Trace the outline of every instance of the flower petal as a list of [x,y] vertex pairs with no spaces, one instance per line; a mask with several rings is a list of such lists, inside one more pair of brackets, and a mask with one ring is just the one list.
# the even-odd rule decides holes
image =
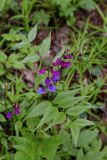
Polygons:
[[41,69],[39,70],[39,74],[45,74],[46,73],[46,69],[44,68],[45,69]]
[[7,112],[6,117],[8,118],[6,119],[11,119],[12,117],[12,112]]
[[48,89],[50,92],[55,92],[56,90],[56,86],[52,85],[50,85],[49,84]]
[[57,59],[53,64],[53,66],[57,66],[60,65],[61,61],[61,58],[57,58]]
[[46,92],[44,87],[39,87],[37,91],[38,94],[45,94]]
[[64,68],[69,68],[71,66],[71,62],[67,62],[63,61],[61,63],[61,67]]
[[48,76],[45,80],[45,82],[47,86],[51,84],[51,81],[49,77]]
[[20,110],[20,106],[17,104],[15,104],[14,107],[14,114],[19,115],[21,113]]

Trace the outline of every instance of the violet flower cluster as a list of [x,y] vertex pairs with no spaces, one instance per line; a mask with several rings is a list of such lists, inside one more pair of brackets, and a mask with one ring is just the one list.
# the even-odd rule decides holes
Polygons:
[[19,115],[20,113],[20,106],[17,104],[16,103],[13,107],[13,111],[6,112],[8,113],[6,115],[7,119],[11,119],[13,116],[14,115]]
[[44,94],[48,93],[46,92],[50,92],[54,93],[56,90],[56,84],[59,80],[60,82],[61,77],[61,73],[63,69],[71,67],[72,63],[70,61],[71,58],[72,60],[73,56],[74,55],[68,54],[64,55],[63,57],[59,58],[56,59],[56,60],[49,69],[47,68],[40,69],[39,72],[40,75],[44,75],[48,70],[48,75],[45,80],[44,83],[44,85],[42,85],[38,88],[37,92],[39,95]]

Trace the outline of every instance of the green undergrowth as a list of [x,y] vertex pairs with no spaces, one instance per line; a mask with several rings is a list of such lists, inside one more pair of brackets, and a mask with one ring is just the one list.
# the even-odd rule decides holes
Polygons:
[[[0,25],[0,30],[1,34],[0,39],[0,114],[0,160],[79,160],[107,160],[107,143],[101,139],[101,135],[103,135],[107,138],[106,107],[106,87],[107,41],[106,33],[107,31],[107,24],[106,15],[102,12],[97,3],[103,3],[103,1],[94,1],[90,0],[88,4],[83,0],[80,1],[76,0],[72,1],[68,0],[62,2],[57,0],[48,1],[34,0],[30,1],[26,0],[22,0],[20,5],[16,8],[18,1],[4,0],[0,8],[2,21]],[[44,81],[52,65],[56,60],[64,55],[66,51],[73,55],[73,58],[68,61],[72,63],[71,67],[63,69],[61,72],[61,79],[56,84],[56,92],[52,93],[48,92],[42,95],[38,94],[38,88],[40,85],[44,85]],[[66,23],[71,26],[69,33],[70,43],[71,44],[63,45],[61,50],[57,53],[51,52],[51,56],[47,55],[49,51],[51,51],[53,26],[57,29],[56,22],[55,24],[56,15],[63,18]],[[96,9],[100,15],[103,22],[101,26],[95,26],[91,24],[90,17],[86,20],[82,29],[77,29],[74,23],[75,20],[69,23],[71,20],[70,16],[75,19],[74,12],[80,8],[87,10],[92,10]],[[39,43],[37,40],[38,30],[44,26],[43,23],[51,29],[48,36]],[[23,72],[26,70],[33,72],[34,79],[31,88],[23,77]],[[10,9],[12,12],[11,20],[15,20],[14,25],[6,23],[6,14],[9,14]],[[20,114],[17,115],[13,114],[15,104],[20,105]],[[48,68],[48,72],[42,75],[39,74],[39,70],[43,68]],[[11,111],[12,113],[12,118],[7,118],[6,114]],[[53,18],[54,20],[54,26],[49,25],[49,21]],[[72,11],[72,13],[65,9],[69,6]],[[29,26],[33,24],[33,28]],[[37,66],[35,69],[35,63]]]

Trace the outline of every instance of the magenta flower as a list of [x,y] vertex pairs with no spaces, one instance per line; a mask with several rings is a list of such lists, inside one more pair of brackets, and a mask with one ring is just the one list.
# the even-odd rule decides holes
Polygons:
[[50,92],[55,92],[56,91],[56,87],[54,85],[50,85],[49,84],[48,89]]
[[61,63],[61,67],[64,68],[69,68],[71,66],[71,62],[67,62],[63,61]]
[[51,84],[51,80],[48,76],[45,80],[45,82],[47,86]]
[[38,94],[45,94],[46,92],[44,87],[39,87],[37,91]]
[[57,66],[60,65],[61,61],[61,58],[57,58],[57,59],[53,64],[53,66]]
[[12,117],[12,112],[8,112],[6,115],[7,119],[11,119]]
[[60,75],[60,71],[58,70],[52,70],[54,69],[51,70],[52,76],[59,76]]
[[46,73],[46,69],[44,68],[45,69],[41,69],[39,70],[39,74],[45,74]]
[[66,54],[65,56],[64,54],[64,59],[72,59],[73,57],[74,56],[70,54]]
[[20,106],[17,104],[15,104],[14,109],[14,113],[17,115],[21,114],[20,113]]

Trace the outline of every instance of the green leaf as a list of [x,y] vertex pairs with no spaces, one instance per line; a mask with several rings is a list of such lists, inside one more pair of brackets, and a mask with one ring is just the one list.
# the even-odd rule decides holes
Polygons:
[[3,130],[2,126],[0,124],[0,131]]
[[91,151],[89,152],[88,152],[86,156],[85,155],[84,160],[103,160],[104,154],[103,152],[95,151]]
[[41,148],[42,156],[46,158],[48,160],[54,160],[55,155],[59,145],[61,144],[60,138],[57,134],[56,136],[53,136],[47,139],[45,139],[42,141]]
[[5,110],[5,105],[4,104],[0,104],[0,112],[4,112]]
[[61,107],[62,108],[70,108],[75,106],[83,100],[85,99],[85,96],[78,96],[76,97],[68,97],[64,98],[61,100],[60,100],[59,104]]
[[6,138],[2,137],[1,139],[1,143],[8,151],[9,147],[8,149],[8,144]]
[[1,0],[0,3],[0,12],[4,10],[6,4],[6,0]]
[[12,15],[11,20],[15,20],[24,19],[26,17],[22,14],[18,14],[18,15],[13,16]]
[[6,155],[0,156],[0,160],[8,160],[9,159],[9,155],[7,153]]
[[102,147],[102,140],[100,139],[94,139],[91,144],[92,148],[96,151],[100,151]]
[[6,122],[6,121],[5,117],[1,114],[0,115],[0,122]]
[[35,117],[43,115],[46,111],[51,105],[52,104],[48,101],[44,101],[38,104],[38,105],[33,107],[33,108],[29,113],[26,118],[26,119]]
[[[30,156],[28,157],[32,157],[32,154],[34,157],[34,153],[36,145],[36,139],[34,142],[33,136],[32,138],[30,132],[29,135],[29,139],[27,136],[26,138],[22,137],[13,137],[15,142],[14,141],[15,145],[13,145],[13,149],[14,148],[17,150],[24,152]],[[26,134],[23,136],[26,136],[27,132]]]
[[80,133],[81,128],[87,126],[93,125],[94,123],[88,120],[84,119],[78,119],[74,121],[70,124],[71,133],[74,140],[75,145],[77,145],[77,141]]
[[36,38],[37,32],[37,23],[31,30],[28,35],[28,39],[30,43],[31,42]]
[[81,114],[89,109],[93,108],[91,107],[93,106],[87,106],[89,105],[85,106],[81,106],[81,105],[78,106],[79,105],[75,106],[71,108],[67,109],[66,114],[74,116],[77,116]]
[[76,126],[76,123],[71,123],[70,128],[71,132],[74,142],[75,146],[77,146],[77,142],[80,132],[80,128],[77,124]]
[[57,104],[62,108],[68,108],[73,107],[79,103],[86,98],[82,96],[75,96],[78,92],[80,90],[76,89],[75,90],[67,91],[65,91],[57,95],[54,100],[54,103]]
[[39,47],[39,51],[41,55],[42,56],[46,55],[50,48],[51,42],[51,31],[47,38],[43,40]]
[[90,11],[96,9],[96,7],[93,0],[86,0],[88,1],[84,0],[82,0],[79,2],[79,6],[83,9],[89,10]]
[[25,69],[25,67],[23,63],[21,62],[23,61],[16,61],[12,66],[16,69]]
[[15,124],[15,128],[16,136],[19,136],[19,132],[22,127],[22,125],[21,121],[17,121]]
[[82,147],[86,147],[87,146],[96,138],[98,134],[98,130],[96,129],[92,131],[88,129],[87,130],[83,130],[80,134],[78,138],[78,144],[77,142],[78,146]]
[[3,75],[6,71],[6,70],[2,64],[0,64],[0,75]]
[[14,53],[10,55],[8,59],[7,68],[15,67],[13,68],[18,69],[24,69],[25,67],[23,63],[21,62],[23,61],[19,61],[19,55]]
[[18,61],[19,56],[16,54],[14,53],[10,55],[8,59],[9,63],[13,64],[17,61]]
[[56,104],[60,104],[60,103],[62,100],[68,98],[66,97],[70,97],[70,98],[75,96],[79,91],[79,89],[75,89],[73,90],[65,91],[60,93],[55,97],[54,102]]
[[63,3],[62,0],[52,0],[52,2],[59,6],[60,6],[60,7],[62,11],[66,9],[67,9],[67,8],[69,5],[71,1],[72,0],[63,0]]
[[107,147],[106,145],[102,151],[104,154],[105,159],[103,160],[106,160],[107,158]]
[[28,129],[32,132],[34,133],[36,129],[37,124],[38,126],[39,119],[33,118],[29,119],[27,119],[27,123],[26,121]]
[[28,56],[23,59],[22,62],[25,63],[32,62],[30,63],[38,62],[40,58],[38,55],[30,55],[32,56]]
[[7,56],[4,52],[0,51],[0,62],[6,62]]
[[29,44],[29,42],[23,41],[21,42],[20,42],[16,44],[12,47],[13,50],[20,49],[24,47]]
[[63,123],[66,119],[66,116],[64,112],[57,112],[56,116],[54,118],[53,123],[55,124],[59,124]]
[[72,147],[72,143],[71,138],[69,133],[63,129],[61,129],[60,134],[61,139],[62,143],[64,146],[64,150],[66,151],[70,151]]
[[78,119],[73,122],[77,123],[75,124],[81,127],[90,126],[90,125],[94,125],[94,122],[90,121],[86,119]]
[[58,110],[56,110],[56,111],[51,118],[49,124],[48,122],[48,127],[45,129],[47,130],[51,127],[55,125],[60,124],[61,126],[62,122],[63,124],[66,119],[66,116],[64,112],[58,112]]
[[43,24],[47,26],[48,26],[50,20],[50,16],[51,17],[49,12],[45,12],[45,10],[41,9],[39,10],[35,10],[37,11],[33,14],[32,21],[34,24],[35,22],[35,21],[39,23],[39,24]]
[[46,123],[54,119],[54,118],[57,114],[58,112],[57,108],[53,107],[49,107],[44,114],[44,115],[37,127],[38,128],[45,124]]
[[84,154],[83,155],[83,151],[84,150],[80,149],[77,154],[76,160],[83,160]]
[[24,153],[26,152],[19,151],[17,152],[16,152],[14,160],[29,160],[27,159],[32,160],[34,160],[34,157],[29,156],[29,154]]
[[24,63],[23,62],[19,60],[19,55],[14,53],[10,55],[8,59],[7,68],[11,68],[12,67],[16,69],[24,69],[25,67]]

